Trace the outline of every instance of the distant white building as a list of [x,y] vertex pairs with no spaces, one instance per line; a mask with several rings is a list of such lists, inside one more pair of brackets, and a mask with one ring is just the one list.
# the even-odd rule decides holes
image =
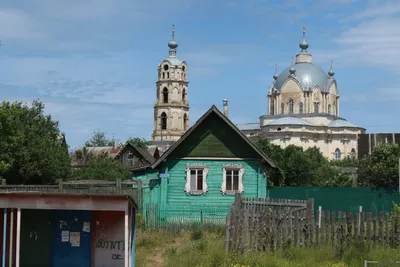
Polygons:
[[299,46],[302,50],[296,56],[296,61],[278,75],[276,68],[273,78],[274,80],[268,91],[268,115],[261,115],[259,123],[250,123],[237,125],[248,137],[261,136],[280,146],[285,147],[291,144],[305,148],[318,147],[324,156],[333,160],[339,160],[348,156],[357,157],[358,151],[358,135],[365,133],[365,129],[349,122],[343,118],[339,117],[340,100],[337,85],[331,63],[330,70],[326,73],[319,67],[312,63],[312,56],[307,50],[308,44],[305,38],[305,29],[303,26],[303,38]]

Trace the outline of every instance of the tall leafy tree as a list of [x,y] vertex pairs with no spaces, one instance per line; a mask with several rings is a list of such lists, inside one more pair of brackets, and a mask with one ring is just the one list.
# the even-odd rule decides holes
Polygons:
[[264,139],[258,141],[257,144],[268,156],[274,160],[281,171],[271,173],[269,177],[273,185],[280,186],[349,186],[352,184],[352,180],[347,176],[339,173],[332,168],[329,162],[321,153],[319,149],[315,147],[304,150],[301,147],[290,145],[283,149],[279,146],[271,143]]
[[50,115],[44,115],[44,104],[35,99],[30,107],[26,104],[21,102],[2,102],[0,105],[0,152],[0,176],[6,179],[8,184],[47,184],[52,183],[57,179],[65,179],[70,175],[71,164],[68,152],[68,148],[64,137],[60,132],[58,122],[53,120]]
[[131,143],[139,147],[146,148],[150,145],[150,142],[145,140],[144,138],[134,137],[136,138],[129,137],[127,141],[126,140],[126,144],[129,143]]
[[90,139],[85,142],[84,146],[87,147],[100,147],[113,146],[115,143],[116,142],[112,139],[107,138],[106,134],[103,132],[99,131],[95,131]]
[[365,156],[359,163],[358,174],[358,184],[362,186],[377,187],[399,187],[399,177],[399,163],[398,163],[400,155],[399,146],[396,144],[381,144],[376,146],[370,155]]
[[110,158],[105,154],[99,155],[91,155],[88,159],[85,167],[72,172],[72,179],[79,180],[115,180],[118,178],[124,180],[130,179],[132,176],[130,170],[120,163],[120,161]]
[[[115,180],[119,178],[123,180],[128,179],[132,177],[130,170],[122,164],[120,161],[113,158],[106,152],[101,152],[97,151],[93,152],[88,152],[85,148],[75,151],[74,160],[78,162],[83,166],[77,170],[73,171],[71,178],[77,180]],[[110,146],[114,145],[114,141],[107,139],[103,132],[95,132],[94,136],[89,140],[85,142],[85,146],[89,147],[99,147]],[[119,144],[121,146],[123,145]]]

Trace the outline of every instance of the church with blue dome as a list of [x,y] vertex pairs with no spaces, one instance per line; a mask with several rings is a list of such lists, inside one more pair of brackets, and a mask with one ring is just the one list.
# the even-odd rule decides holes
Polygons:
[[249,137],[257,137],[265,138],[282,147],[293,145],[299,146],[304,148],[317,147],[326,158],[333,160],[340,160],[346,157],[357,157],[358,153],[357,148],[358,135],[365,133],[365,129],[355,125],[340,116],[340,98],[331,61],[330,70],[326,72],[312,62],[312,55],[308,52],[309,45],[306,40],[306,34],[305,27],[303,27],[303,37],[299,45],[300,51],[291,65],[278,74],[276,66],[272,84],[268,90],[268,114],[259,117],[259,123],[250,123],[236,125]]

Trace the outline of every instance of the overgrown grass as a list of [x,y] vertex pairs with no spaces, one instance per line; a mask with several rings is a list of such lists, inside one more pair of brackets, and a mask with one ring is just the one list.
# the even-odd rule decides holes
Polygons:
[[363,266],[365,259],[382,261],[393,260],[400,260],[400,256],[398,250],[380,247],[370,248],[361,243],[355,243],[339,248],[334,249],[324,247],[316,249],[306,248],[291,248],[273,253],[226,254],[224,250],[224,228],[212,228],[207,230],[197,229],[178,232],[173,235],[162,231],[140,232],[136,244],[136,266],[141,267],[153,266],[180,267],[269,267],[277,266],[278,267],[293,266],[342,267]]

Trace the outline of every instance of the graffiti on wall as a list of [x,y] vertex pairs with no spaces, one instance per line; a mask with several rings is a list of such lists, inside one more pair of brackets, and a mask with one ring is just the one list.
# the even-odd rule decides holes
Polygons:
[[124,240],[124,232],[125,228],[124,215],[123,213],[121,214],[109,212],[104,212],[100,213],[94,214],[93,223],[93,227],[95,238],[95,249],[94,262],[95,266],[102,267],[124,267],[124,252],[126,248]]
[[[113,250],[122,251],[122,253],[125,249],[124,241],[118,240],[108,240],[100,239],[96,241],[96,248],[108,250]],[[111,257],[114,260],[123,260],[123,253],[121,254],[117,253],[113,253]]]

